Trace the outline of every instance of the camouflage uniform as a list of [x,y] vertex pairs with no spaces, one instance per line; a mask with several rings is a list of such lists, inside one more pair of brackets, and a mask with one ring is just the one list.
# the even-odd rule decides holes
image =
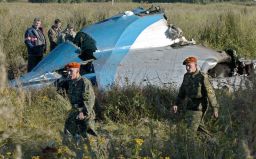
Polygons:
[[54,25],[49,29],[48,33],[48,37],[50,42],[50,50],[52,51],[57,45],[58,40],[60,35],[61,35],[61,29],[56,28]]
[[176,100],[176,105],[179,107],[184,99],[187,98],[187,104],[185,118],[187,125],[188,123],[188,128],[190,128],[194,132],[198,130],[200,124],[202,124],[203,116],[207,108],[208,102],[209,100],[210,105],[213,107],[214,111],[218,111],[219,106],[217,102],[215,94],[212,86],[206,74],[204,74],[197,70],[195,73],[186,73],[184,76],[183,82],[180,88],[178,96]]
[[[93,108],[94,106],[95,100],[95,96],[93,88],[90,81],[87,79],[80,76],[78,79],[74,80],[70,80],[66,82],[67,86],[67,91],[70,102],[72,106],[72,108],[69,114],[65,124],[65,131],[67,130],[73,135],[77,134],[81,134],[84,137],[86,137],[88,132],[93,135],[97,135],[96,134],[94,130],[94,125],[95,113]],[[81,111],[83,112],[85,116],[86,116],[84,120],[80,120],[78,119],[78,115]]]

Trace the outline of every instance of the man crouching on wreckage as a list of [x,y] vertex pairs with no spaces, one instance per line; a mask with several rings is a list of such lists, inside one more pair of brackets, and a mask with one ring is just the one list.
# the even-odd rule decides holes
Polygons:
[[211,136],[209,132],[204,128],[203,123],[203,118],[205,114],[207,109],[208,101],[213,108],[213,116],[218,119],[218,110],[219,106],[217,102],[215,94],[212,86],[208,78],[208,75],[201,72],[197,69],[197,58],[193,57],[189,57],[184,60],[183,64],[184,66],[185,64],[187,73],[184,76],[183,81],[178,94],[175,104],[172,108],[174,113],[177,113],[178,109],[185,98],[188,100],[186,108],[185,119],[186,125],[187,123],[187,127],[194,135],[199,130],[201,130],[204,134],[208,136],[208,137]]
[[65,135],[71,135],[76,138],[75,139],[79,140],[82,135],[83,138],[87,138],[88,133],[94,136],[97,136],[96,131],[95,133],[94,127],[95,111],[94,113],[95,96],[93,88],[91,82],[87,79],[83,77],[80,76],[80,64],[75,62],[70,62],[66,67],[68,75],[67,79],[58,83],[57,88],[60,90],[64,90],[67,94],[70,102],[72,106],[72,108],[66,120],[65,125],[64,131]]

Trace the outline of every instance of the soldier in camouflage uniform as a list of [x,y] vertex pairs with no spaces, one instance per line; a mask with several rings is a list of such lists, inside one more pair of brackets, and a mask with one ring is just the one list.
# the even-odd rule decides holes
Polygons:
[[58,40],[58,44],[68,41],[69,41],[73,42],[76,35],[76,32],[74,30],[74,26],[72,24],[68,24],[66,28],[61,34],[61,35]]
[[212,86],[209,80],[207,75],[201,72],[197,69],[197,59],[194,57],[189,57],[184,60],[183,65],[187,65],[186,66],[187,73],[184,76],[184,78],[177,97],[175,104],[173,108],[174,113],[176,113],[182,102],[186,97],[188,99],[185,116],[185,120],[189,129],[193,132],[196,132],[202,122],[203,116],[207,108],[208,102],[208,100],[213,109],[213,116],[218,119],[218,110],[219,106],[217,102],[215,94]]
[[86,138],[88,132],[92,135],[97,136],[97,135],[94,129],[94,124],[95,114],[94,110],[95,96],[93,88],[90,81],[88,79],[81,77],[79,72],[80,70],[80,64],[75,62],[73,62],[67,65],[67,67],[68,71],[70,75],[70,80],[64,81],[64,83],[58,85],[66,89],[68,97],[72,106],[72,108],[69,114],[65,124],[65,131],[66,133],[70,133],[74,136],[76,135],[80,135]]
[[57,45],[57,41],[58,43],[59,36],[61,36],[61,21],[58,19],[57,18],[54,22],[54,26],[53,24],[52,26],[48,31],[48,36],[50,43],[50,51],[52,51]]

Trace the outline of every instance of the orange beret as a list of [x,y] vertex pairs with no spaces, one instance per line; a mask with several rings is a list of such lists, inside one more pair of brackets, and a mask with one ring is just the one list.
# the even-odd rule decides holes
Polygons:
[[76,62],[72,62],[68,64],[65,66],[68,68],[80,68],[80,64]]
[[197,63],[197,58],[192,56],[191,57],[187,57],[183,62],[183,65],[185,65],[192,62]]

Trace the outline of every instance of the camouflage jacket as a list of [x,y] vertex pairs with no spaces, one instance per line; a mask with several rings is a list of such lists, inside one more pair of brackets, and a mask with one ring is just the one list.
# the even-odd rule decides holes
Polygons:
[[73,108],[81,108],[86,109],[82,111],[84,111],[90,116],[94,116],[95,114],[93,108],[94,108],[95,100],[95,96],[93,88],[91,83],[88,79],[81,77],[77,78],[79,79],[73,80],[69,80],[67,84],[68,84],[68,89],[67,94],[68,92],[68,97]]
[[48,34],[48,36],[50,43],[54,43],[57,44],[59,36],[61,35],[61,29],[55,29],[55,27],[53,26],[49,29]]
[[206,110],[208,102],[209,100],[210,105],[213,107],[214,111],[218,111],[219,105],[218,105],[214,90],[208,78],[208,75],[204,74],[200,71],[196,71],[196,72],[192,74],[187,72],[184,76],[182,84],[179,91],[178,96],[176,100],[176,105],[180,107],[181,102],[186,98],[188,99],[187,108],[189,110]]

